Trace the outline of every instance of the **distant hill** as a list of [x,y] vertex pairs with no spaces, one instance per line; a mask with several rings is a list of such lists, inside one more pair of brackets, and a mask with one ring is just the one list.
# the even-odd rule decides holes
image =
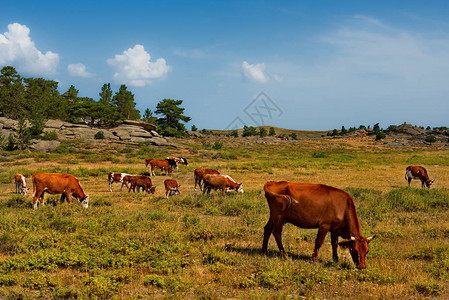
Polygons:
[[[289,135],[293,133],[295,133],[298,139],[299,138],[318,138],[328,133],[328,131],[313,131],[297,130],[280,128],[272,126],[257,126],[259,127],[255,127],[258,132],[260,127],[261,128],[265,128],[267,132],[268,132],[271,127],[273,127],[275,131],[277,136],[280,135]],[[216,134],[225,135],[229,135],[233,130],[209,130]],[[241,136],[243,131],[243,129],[237,129],[239,136]]]

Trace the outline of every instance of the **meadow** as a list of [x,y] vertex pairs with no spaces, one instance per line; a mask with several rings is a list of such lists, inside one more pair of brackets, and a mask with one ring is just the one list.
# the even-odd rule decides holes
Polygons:
[[[318,139],[251,144],[223,138],[218,147],[214,138],[177,141],[181,148],[157,148],[146,146],[115,148],[111,146],[98,147],[77,142],[65,142],[53,153],[18,151],[0,152],[0,297],[6,299],[131,299],[164,298],[218,299],[225,298],[284,299],[296,298],[315,299],[449,299],[449,151],[439,147],[389,148],[368,138]],[[284,226],[283,241],[289,258],[281,258],[273,237],[270,238],[268,256],[261,253],[263,228],[268,219],[269,210],[261,188],[268,180],[321,183],[344,189],[353,197],[364,236],[378,235],[370,245],[366,270],[356,269],[347,250],[339,249],[340,262],[333,263],[329,235],[321,248],[318,263],[312,262],[311,257],[317,230],[298,228],[288,224]],[[69,173],[78,177],[85,192],[91,196],[88,210],[74,203],[59,203],[59,196],[46,196],[47,205],[36,210],[31,209],[32,190],[25,196],[14,194],[13,175],[18,172],[26,176],[31,188],[31,174],[38,171]],[[163,188],[164,176],[151,177],[157,189],[154,195],[121,191],[118,183],[113,184],[113,192],[108,192],[107,173],[111,171],[148,175],[144,158],[163,158],[167,156],[182,156],[188,158],[189,166],[182,165],[170,176],[181,184],[181,194],[165,199]],[[245,194],[228,193],[224,198],[217,192],[205,196],[193,189],[193,169],[201,167],[214,168],[244,184]],[[435,182],[431,189],[421,189],[421,183],[415,180],[409,188],[403,176],[407,165],[424,165]]]

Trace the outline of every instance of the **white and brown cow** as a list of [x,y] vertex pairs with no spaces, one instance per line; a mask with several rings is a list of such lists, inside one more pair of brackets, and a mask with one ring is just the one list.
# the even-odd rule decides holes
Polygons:
[[418,179],[420,180],[422,184],[422,188],[426,187],[429,188],[434,182],[434,180],[430,180],[430,179],[425,168],[421,166],[407,166],[405,174],[405,178],[408,182],[409,187],[410,186],[412,179]]
[[171,160],[175,162],[175,168],[178,169],[180,163],[181,164],[188,165],[187,159],[182,157],[178,158],[179,157],[168,157],[165,159],[170,160]]
[[217,190],[221,190],[222,192],[223,197],[227,191],[235,190],[236,191],[240,193],[244,192],[242,188],[242,183],[237,183],[233,181],[232,181],[228,178],[221,175],[211,174],[206,174],[203,178],[203,195],[207,190],[207,194],[210,194],[211,189]]
[[14,177],[16,189],[16,193],[19,193],[25,196],[28,190],[25,178],[22,174],[17,173]]
[[33,189],[33,208],[36,209],[38,204],[37,201],[39,199],[41,205],[44,205],[44,195],[46,192],[50,194],[61,194],[61,203],[66,199],[69,204],[72,196],[78,200],[80,205],[85,208],[88,208],[89,199],[89,195],[86,195],[80,185],[78,180],[75,176],[67,174],[55,173],[36,173],[32,175]]
[[134,175],[136,176],[132,176],[128,177],[130,185],[127,192],[131,192],[131,189],[134,193],[137,186],[138,191],[139,193],[139,188],[142,188],[143,191],[149,193],[154,194],[156,187],[152,185],[152,182],[150,177],[141,175]]
[[176,180],[170,179],[166,179],[164,182],[165,190],[165,194],[166,198],[170,198],[168,197],[172,195],[180,194],[179,188],[180,186]]
[[112,191],[112,183],[117,182],[122,183],[120,189],[121,192],[123,187],[125,185],[127,189],[129,188],[128,183],[128,182],[123,179],[127,176],[133,176],[125,173],[119,173],[111,172],[109,173],[108,174],[108,179],[109,189],[111,193]]

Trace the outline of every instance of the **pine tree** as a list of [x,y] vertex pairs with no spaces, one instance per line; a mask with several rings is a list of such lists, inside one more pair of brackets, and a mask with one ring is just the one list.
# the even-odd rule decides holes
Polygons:
[[99,102],[105,105],[110,106],[112,103],[112,95],[113,93],[109,82],[108,84],[104,84],[101,89],[101,91],[99,94],[100,98]]
[[134,101],[134,95],[129,91],[127,89],[126,85],[122,84],[117,92],[114,96],[112,100],[113,104],[117,111],[124,119],[129,119],[134,120],[140,118],[140,111],[135,108],[136,104]]
[[157,120],[157,123],[160,128],[163,135],[172,136],[177,136],[177,137],[185,135],[185,126],[180,122],[188,122],[192,119],[190,117],[183,115],[185,109],[179,106],[182,104],[183,100],[164,99],[157,104],[155,113],[163,116]]

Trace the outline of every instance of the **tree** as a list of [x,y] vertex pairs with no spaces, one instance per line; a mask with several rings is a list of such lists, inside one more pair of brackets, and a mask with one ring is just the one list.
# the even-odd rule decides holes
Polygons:
[[146,122],[152,124],[156,124],[157,122],[157,117],[153,116],[153,112],[149,109],[147,108],[144,113],[142,119]]
[[194,125],[191,126],[191,131],[196,131],[199,129]]
[[344,135],[348,132],[347,131],[343,125],[342,128],[340,132],[340,135]]
[[183,115],[185,109],[179,106],[182,104],[183,100],[164,99],[157,104],[155,113],[163,116],[156,121],[163,135],[180,137],[178,136],[184,136],[186,133],[185,125],[180,122],[188,122],[192,119],[190,117]]
[[61,97],[58,90],[58,84],[56,81],[48,80],[41,78],[25,78],[24,81],[27,87],[26,96],[27,110],[37,114],[41,114],[47,118],[67,120],[67,106],[68,102]]
[[259,136],[261,137],[265,137],[267,134],[267,132],[265,128],[264,127],[260,127],[259,130]]
[[112,105],[112,95],[113,93],[109,82],[108,84],[104,84],[101,89],[101,91],[99,94],[100,98],[99,102],[105,105],[110,106]]
[[140,111],[135,108],[136,103],[134,101],[134,95],[129,91],[127,89],[126,85],[122,84],[119,89],[119,90],[114,96],[112,100],[114,106],[119,114],[125,119],[130,119],[134,120],[140,118]]
[[231,130],[230,136],[234,137],[238,137],[239,135],[237,130],[233,130],[232,132]]
[[2,113],[9,118],[16,119],[27,114],[25,99],[25,90],[22,78],[19,76],[14,68],[9,66],[1,68],[0,75],[0,114]]
[[26,121],[24,117],[20,117],[18,122],[16,138],[17,147],[20,151],[24,149],[29,145],[31,137],[30,132],[27,127]]
[[270,126],[268,135],[271,136],[275,136],[276,134],[275,130],[272,126],[271,128]]
[[251,136],[256,136],[257,134],[256,128],[252,127],[254,126],[249,126],[249,127],[245,125],[244,126],[242,134],[242,137]]
[[80,118],[85,122],[89,121],[91,126],[98,125],[116,125],[121,119],[121,115],[117,112],[111,107],[99,102],[97,102],[90,98],[84,97],[86,98],[80,98],[79,97],[80,101],[71,105],[70,108],[71,113],[70,114],[75,122],[78,122]]
[[79,90],[78,90],[72,85],[71,85],[67,92],[64,94],[69,100],[70,101],[76,101],[76,100],[78,96]]
[[431,144],[437,141],[437,138],[436,137],[432,135],[428,135],[425,139],[425,141]]

